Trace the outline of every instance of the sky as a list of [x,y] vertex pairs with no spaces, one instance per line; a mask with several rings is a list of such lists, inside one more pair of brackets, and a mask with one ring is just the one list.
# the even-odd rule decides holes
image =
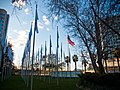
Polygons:
[[[24,50],[25,45],[27,41],[30,29],[31,23],[32,22],[34,23],[35,5],[35,0],[29,0],[32,1],[30,6],[30,4],[28,4],[24,5],[21,9],[19,7],[19,9],[13,6],[11,2],[13,0],[0,0],[0,7],[1,9],[5,9],[10,16],[8,28],[7,37],[8,41],[13,44],[14,55],[14,59],[13,61],[17,66],[21,65],[22,58]],[[59,40],[59,47],[60,45],[62,41],[63,50],[66,54],[67,56],[68,54],[68,49],[67,38],[67,34],[61,24],[57,23],[57,16],[55,16],[53,15],[54,20],[54,24],[52,21],[48,16],[48,12],[46,7],[44,5],[42,1],[43,0],[36,0],[36,1],[38,5],[38,18],[39,16],[38,25],[39,32],[40,33],[36,34],[35,52],[36,54],[37,50],[41,48],[41,44],[43,47],[43,51],[44,49],[44,44],[46,40],[47,42],[47,53],[49,53],[49,38],[51,34],[52,46],[52,52],[55,53],[56,51],[56,39],[57,41],[56,35],[57,31],[57,27],[58,25],[59,36],[60,36]],[[75,46],[70,46],[71,54],[71,55],[76,54],[74,50]],[[79,62],[78,61],[77,67],[79,68],[81,67],[81,63]],[[72,61],[70,66],[74,68],[74,64]],[[76,41],[72,38],[70,39],[74,42]],[[43,53],[44,55],[44,50]],[[59,48],[60,51],[60,48],[60,47]]]

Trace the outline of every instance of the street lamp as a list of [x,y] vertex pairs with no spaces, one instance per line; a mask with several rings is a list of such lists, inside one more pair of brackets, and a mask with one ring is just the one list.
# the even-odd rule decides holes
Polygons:
[[75,71],[77,71],[77,68],[76,63],[78,60],[78,56],[76,55],[75,54],[72,58],[75,63]]
[[65,57],[65,61],[67,64],[67,72],[69,68],[69,64],[70,60],[69,56],[67,56]]

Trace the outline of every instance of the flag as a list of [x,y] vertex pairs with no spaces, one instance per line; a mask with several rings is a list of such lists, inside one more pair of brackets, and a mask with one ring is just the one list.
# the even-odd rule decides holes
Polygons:
[[38,49],[38,63],[39,61],[39,47]]
[[13,60],[12,50],[10,46],[8,46],[8,56],[9,60],[13,61],[11,60]]
[[37,10],[37,6],[36,4],[36,8],[35,17],[35,21],[34,30],[38,33],[39,33],[38,30],[37,24],[38,16]]
[[32,34],[32,24],[31,22],[31,26],[28,39],[24,50],[22,61],[22,66],[24,62],[24,58],[25,59],[27,54],[29,53],[27,52],[30,52],[31,38]]
[[30,52],[31,41],[32,31],[32,24],[31,22],[31,26],[28,39],[26,45],[25,49],[25,53],[26,55],[29,51]]
[[31,22],[31,26],[29,34],[29,40],[31,40],[32,32],[32,24]]
[[51,54],[51,49],[52,45],[51,38],[51,34],[50,37],[50,56]]
[[57,27],[57,48],[59,48],[59,37],[58,26]]
[[42,58],[42,44],[41,46],[41,60]]
[[58,49],[56,47],[56,62],[55,60],[56,65],[56,69],[58,72]]
[[[50,66],[51,56],[51,49],[52,45],[51,38],[51,34],[50,37],[50,45],[49,50],[50,50],[48,59],[49,63]],[[49,68],[50,68],[50,67],[49,66]]]
[[46,40],[45,42],[45,59],[46,57],[47,48],[46,45]]
[[40,59],[41,57],[40,61],[40,65],[41,65],[42,57],[42,44],[41,47],[41,51],[40,52],[41,54]]
[[36,50],[36,59],[35,57],[36,61],[37,64],[37,58],[38,60],[37,55],[38,55]]
[[[62,61],[62,42],[61,44],[61,61]],[[61,63],[62,63],[62,62],[61,62]]]
[[27,43],[28,52],[30,53],[30,47],[31,49],[30,45],[31,47],[31,42],[32,30],[32,22],[31,24],[31,29],[30,27],[29,37]]
[[75,45],[73,41],[72,42],[70,38],[68,34],[67,38],[68,44],[72,45],[73,47]]
[[25,56],[26,58],[25,50],[24,51],[22,59],[22,65],[23,67]]
[[64,54],[64,63],[66,63],[65,51]]

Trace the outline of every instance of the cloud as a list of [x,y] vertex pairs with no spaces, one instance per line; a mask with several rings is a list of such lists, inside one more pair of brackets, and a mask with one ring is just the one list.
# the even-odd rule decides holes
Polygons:
[[20,62],[21,64],[20,59],[20,57],[19,56],[15,54],[14,56],[15,60],[14,58],[13,63],[18,67],[20,67]]
[[[17,32],[18,34],[16,38],[12,36],[8,36],[8,41],[13,44],[13,49],[17,47],[24,46],[26,43],[28,36],[27,34],[28,30],[23,30],[25,31],[22,30],[21,32],[21,30]],[[16,32],[16,31],[15,30],[15,32]]]
[[[43,29],[44,28],[44,24],[40,22],[37,23],[38,29]],[[32,25],[34,28],[35,21],[31,21],[33,22]]]
[[20,31],[18,32],[19,34],[17,39],[19,42],[24,44],[27,39],[28,36],[25,30],[24,31]]
[[48,31],[50,31],[50,29],[48,28],[45,29]]
[[42,17],[42,21],[43,20],[45,25],[49,25],[50,23],[50,22],[44,14]]
[[18,34],[17,30],[13,30],[13,33]]
[[9,38],[11,41],[12,37],[13,36],[8,36],[8,40]]
[[23,23],[25,26],[27,24],[24,20]]
[[54,20],[58,20],[58,16],[56,16],[53,14],[52,16]]
[[27,8],[24,10],[25,14],[29,14],[30,10]]
[[38,24],[38,28],[41,29],[45,28],[44,27],[44,25],[43,24],[39,22]]
[[[49,26],[50,22],[44,14],[42,17],[42,21],[44,22],[39,22],[38,20],[37,26],[38,24],[38,29],[41,30],[44,28],[46,28],[47,31],[50,31],[49,27],[48,29],[47,26],[48,24]],[[31,21],[33,22],[33,26],[34,28],[35,21]]]

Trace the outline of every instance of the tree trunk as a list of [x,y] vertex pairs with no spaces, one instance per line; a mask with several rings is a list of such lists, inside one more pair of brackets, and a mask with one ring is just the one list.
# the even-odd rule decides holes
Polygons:
[[115,69],[114,60],[113,58],[113,68],[115,74]]
[[[99,68],[99,72],[100,74],[104,74],[105,73],[104,68],[102,62],[102,55],[103,57],[102,52],[102,47],[101,40],[102,42],[101,37],[102,39],[101,35],[99,23],[99,19],[97,19],[97,14],[99,17],[99,11],[100,13],[99,9],[100,5],[99,7],[99,1],[97,1],[96,5],[97,3],[97,7],[95,9],[92,2],[92,0],[90,0],[91,6],[91,10],[92,8],[94,15],[94,20],[95,18],[94,22],[95,26],[95,30],[96,36],[95,34],[96,38],[96,42],[97,42],[96,46],[97,52],[97,56]],[[97,11],[96,12],[96,10],[97,10]]]
[[67,71],[69,71],[69,63],[67,63]]
[[100,74],[104,74],[105,73],[104,68],[102,62],[102,58],[103,54],[102,56],[102,50],[101,39],[100,32],[101,34],[99,26],[99,22],[95,22],[96,36],[97,46],[96,44],[97,48],[97,55],[98,59],[99,71]]
[[91,49],[87,48],[90,56],[93,68],[96,74],[97,72],[98,74],[98,68],[96,64],[96,60],[94,59],[93,55],[90,50]]
[[92,58],[91,60],[93,67],[93,68],[96,74],[97,72],[98,74],[98,68],[96,64],[96,60]]
[[86,72],[86,63],[84,63],[84,64],[85,74]]
[[119,61],[119,57],[117,55],[117,60],[119,71],[120,73],[120,66]]
[[107,64],[106,58],[105,60],[105,65],[106,73],[108,73]]
[[76,60],[75,62],[75,71],[77,71]]

